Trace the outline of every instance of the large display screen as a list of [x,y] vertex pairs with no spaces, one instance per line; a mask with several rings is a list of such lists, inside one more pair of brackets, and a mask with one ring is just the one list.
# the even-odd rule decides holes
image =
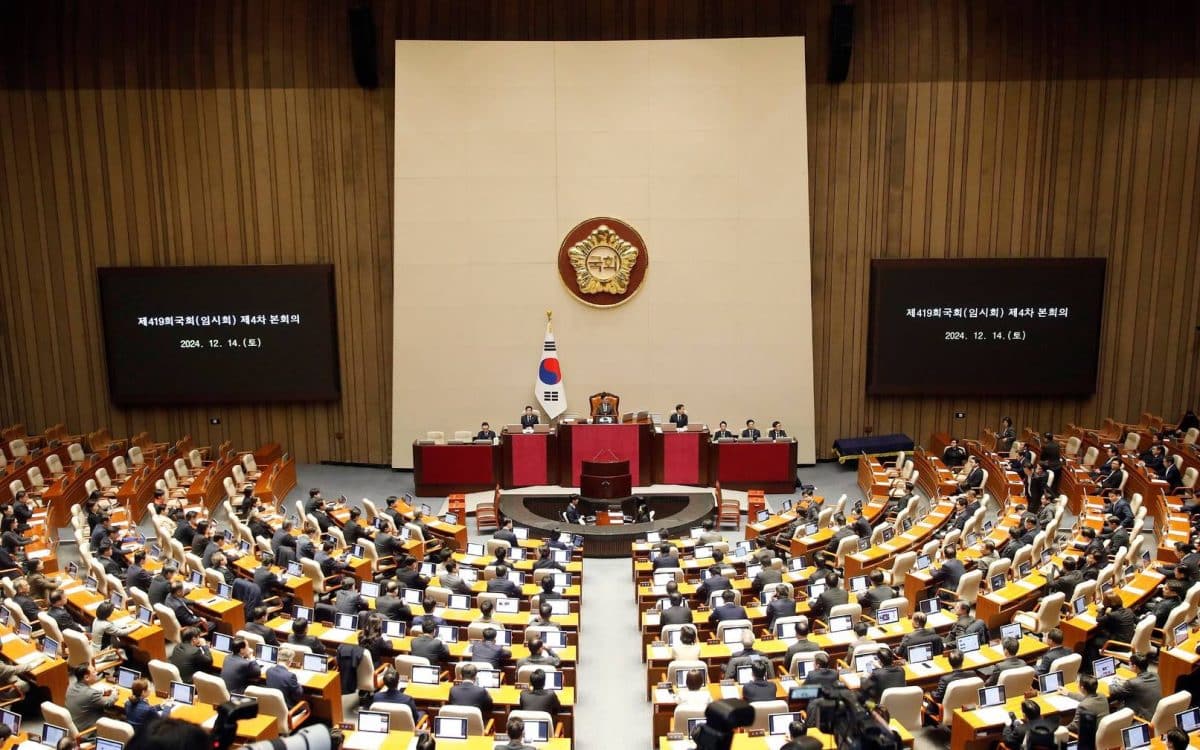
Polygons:
[[293,266],[214,266],[158,268],[98,268],[110,396],[116,405],[190,404],[333,400],[340,396],[333,269],[332,265],[297,265]]
[[1096,385],[1105,278],[1105,260],[1101,258],[1065,259],[873,260],[871,267],[871,295],[867,393],[882,395],[982,395],[1059,396],[1092,394]]

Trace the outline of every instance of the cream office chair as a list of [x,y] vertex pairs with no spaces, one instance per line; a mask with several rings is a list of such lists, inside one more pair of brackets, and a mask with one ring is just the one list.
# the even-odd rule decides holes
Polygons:
[[407,705],[380,701],[371,704],[370,710],[383,712],[389,715],[389,731],[399,731],[414,732],[416,726],[412,712]]
[[246,688],[245,696],[258,698],[260,712],[275,717],[280,735],[287,736],[303,725],[312,714],[308,702],[304,700],[299,701],[289,709],[281,691],[274,688],[267,688],[251,685]]
[[473,706],[462,706],[442,705],[438,711],[438,717],[466,719],[468,736],[473,737],[492,734],[494,721],[489,718],[485,725],[480,709]]
[[881,694],[880,705],[888,710],[891,717],[895,719],[911,733],[921,728],[921,718],[920,714],[923,696],[923,692],[919,686],[898,688],[888,688]]

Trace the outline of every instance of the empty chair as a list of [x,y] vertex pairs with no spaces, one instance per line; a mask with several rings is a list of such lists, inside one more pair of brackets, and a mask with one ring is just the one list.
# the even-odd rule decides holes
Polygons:
[[749,704],[753,710],[753,716],[752,723],[747,727],[748,731],[761,730],[767,730],[769,718],[771,714],[787,713],[789,709],[787,701],[783,700],[770,700],[766,701],[756,701]]
[[195,473],[203,469],[204,463],[200,451],[197,449],[191,449],[187,455],[188,463],[192,472]]
[[276,717],[279,733],[284,736],[289,735],[301,726],[312,715],[307,701],[301,700],[289,709],[281,691],[277,689],[251,685],[246,687],[245,696],[258,698],[260,712]]
[[456,430],[454,434],[454,440],[462,442],[470,442],[473,438],[474,434],[469,430]]
[[127,743],[131,740],[135,732],[134,727],[126,722],[105,717],[98,720],[96,727],[96,736],[99,738],[117,741]]
[[1191,701],[1191,694],[1186,691],[1179,691],[1160,700],[1150,721],[1151,729],[1151,734],[1160,736],[1176,726],[1175,715],[1188,709]]
[[70,713],[67,709],[47,701],[42,703],[42,714],[45,722],[65,728],[71,738],[76,738],[83,734],[90,734],[95,731],[96,727],[77,727]]
[[469,736],[491,735],[493,731],[493,722],[490,718],[485,725],[482,714],[479,708],[472,706],[460,706],[444,705],[439,708],[437,713],[438,717],[467,719],[467,732]]
[[999,673],[998,684],[1004,687],[1006,696],[1014,696],[1023,694],[1032,688],[1036,675],[1036,670],[1031,666],[1006,669]]
[[76,630],[68,630],[63,632],[68,653],[68,665],[72,667],[85,663],[91,663],[98,672],[103,672],[123,664],[124,660],[115,649],[106,649],[102,651],[96,651],[92,645],[90,636]]
[[411,681],[412,671],[412,666],[429,666],[430,662],[427,658],[405,654],[400,654],[394,657],[394,666],[399,675],[402,682],[407,682]]
[[900,688],[889,688],[883,691],[880,700],[880,705],[888,710],[890,716],[911,732],[921,728],[921,719],[920,714],[923,696],[923,692],[920,687],[912,686]]
[[1129,708],[1123,708],[1099,719],[1097,726],[1094,747],[1100,749],[1107,749],[1123,747],[1123,741],[1120,732],[1134,723],[1135,717],[1133,710]]
[[28,447],[23,439],[16,439],[9,442],[9,446],[10,452],[14,459],[24,457],[29,455]]
[[[162,604],[155,604],[153,609],[164,632],[164,637],[167,642],[171,644],[178,644],[180,641],[180,634],[181,628],[174,611]],[[157,685],[159,681],[152,677]]]
[[193,676],[193,680],[197,691],[196,697],[202,702],[218,706],[230,700],[230,693],[223,679],[219,677],[196,670]]
[[895,557],[890,575],[890,584],[895,587],[903,588],[908,572],[911,571],[917,558],[917,553],[909,551],[900,554]]
[[1055,659],[1051,664],[1049,671],[1052,673],[1058,671],[1063,671],[1063,684],[1071,684],[1077,680],[1080,667],[1082,663],[1082,654],[1075,653]]
[[160,696],[167,696],[171,681],[181,682],[181,676],[177,666],[167,661],[154,659],[148,662],[148,667],[150,674],[150,678],[155,687],[156,694]]
[[426,439],[434,441],[435,444],[443,444],[445,441],[445,436],[443,431],[427,431]]
[[129,464],[134,467],[139,467],[145,465],[145,460],[144,455],[140,447],[136,446],[131,446],[128,451]]
[[687,734],[689,720],[694,719],[704,719],[707,706],[701,705],[681,705],[676,707],[673,713],[672,724],[672,732]]
[[404,731],[411,732],[415,730],[415,721],[409,705],[380,701],[371,703],[370,710],[387,713],[389,717],[389,730],[394,731]]
[[958,679],[948,685],[941,708],[941,715],[937,717],[937,724],[942,727],[949,728],[954,710],[968,704],[975,704],[978,698],[978,690],[984,686],[983,680],[979,678]]
[[1035,633],[1045,633],[1049,630],[1058,626],[1065,597],[1060,591],[1043,598],[1034,612],[1019,612],[1014,615],[1012,621],[1021,625],[1024,630]]
[[123,479],[129,475],[130,471],[126,462],[122,456],[117,456],[113,458],[113,468],[118,478]]
[[65,473],[60,457],[56,454],[51,454],[47,456],[46,461],[47,468],[53,477],[58,477]]
[[836,566],[843,569],[846,556],[857,552],[859,547],[859,536],[852,534],[841,539],[836,549],[836,557],[837,559]]

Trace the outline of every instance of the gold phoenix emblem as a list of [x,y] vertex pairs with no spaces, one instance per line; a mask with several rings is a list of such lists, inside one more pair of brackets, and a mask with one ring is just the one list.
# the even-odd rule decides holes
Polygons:
[[576,273],[578,285],[581,292],[587,294],[605,293],[624,294],[630,281],[630,275],[638,260],[639,249],[622,238],[607,226],[602,224],[568,250],[569,261]]

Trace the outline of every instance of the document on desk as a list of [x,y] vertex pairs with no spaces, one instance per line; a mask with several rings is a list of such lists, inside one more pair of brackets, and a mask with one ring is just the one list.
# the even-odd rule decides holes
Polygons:
[[1067,696],[1056,693],[1049,693],[1041,696],[1045,701],[1061,712],[1074,711],[1078,705],[1078,701]]
[[1007,724],[1009,719],[1007,710],[1001,706],[995,706],[991,707],[975,709],[972,713],[977,720],[985,724],[990,726]]
[[1030,591],[1040,588],[1038,585],[1023,579],[1015,581],[1015,585],[1025,590]]

